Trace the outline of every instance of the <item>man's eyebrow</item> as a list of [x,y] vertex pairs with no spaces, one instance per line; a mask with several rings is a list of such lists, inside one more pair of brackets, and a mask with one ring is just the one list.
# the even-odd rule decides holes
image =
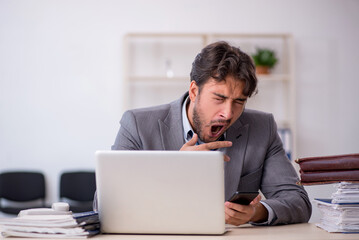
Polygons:
[[218,93],[212,93],[215,95],[221,98],[227,99],[228,97]]
[[[218,93],[212,93],[215,95],[219,97],[224,99],[228,99],[228,97]],[[239,101],[244,102],[248,99],[246,98],[237,98],[235,99],[233,100],[235,101]]]
[[247,98],[237,98],[233,100],[238,101],[244,102],[247,101]]

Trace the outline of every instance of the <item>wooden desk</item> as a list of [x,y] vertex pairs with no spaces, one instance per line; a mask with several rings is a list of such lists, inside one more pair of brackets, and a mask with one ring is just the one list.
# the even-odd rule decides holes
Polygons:
[[315,224],[305,223],[303,224],[296,224],[280,226],[256,226],[256,227],[247,225],[238,227],[228,227],[228,232],[220,236],[211,236],[181,235],[124,235],[102,234],[90,239],[103,239],[110,240],[114,239],[123,240],[191,240],[327,240],[334,239],[332,240],[348,239],[359,240],[359,234],[329,233],[322,229],[315,226]]
[[[331,240],[352,239],[359,240],[359,234],[351,234],[329,233],[315,226],[315,224],[303,223],[305,224],[297,224],[281,226],[275,226],[255,227],[251,226],[231,227],[228,228],[228,232],[221,236],[201,235],[133,235],[111,234],[102,234],[89,238],[91,240],[103,239],[110,240]],[[26,238],[9,238],[9,240],[23,240]]]

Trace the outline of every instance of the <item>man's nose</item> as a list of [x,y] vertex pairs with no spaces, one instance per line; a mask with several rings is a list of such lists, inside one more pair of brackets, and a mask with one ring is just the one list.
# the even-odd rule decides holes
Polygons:
[[227,119],[231,119],[233,116],[233,105],[232,103],[228,101],[229,102],[227,102],[223,104],[223,108],[221,113],[221,117],[227,120]]

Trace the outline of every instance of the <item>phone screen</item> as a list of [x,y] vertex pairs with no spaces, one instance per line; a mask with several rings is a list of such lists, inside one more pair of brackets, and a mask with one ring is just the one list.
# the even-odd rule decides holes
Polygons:
[[249,205],[253,200],[259,193],[257,192],[237,192],[227,201],[243,205]]

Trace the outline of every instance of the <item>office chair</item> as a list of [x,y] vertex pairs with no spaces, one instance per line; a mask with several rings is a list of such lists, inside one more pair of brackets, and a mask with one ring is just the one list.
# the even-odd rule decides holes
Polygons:
[[[30,208],[34,208],[45,207],[45,179],[43,174],[39,172],[32,172],[15,171],[11,172],[4,172],[0,174],[0,211],[10,214],[18,214],[21,210]],[[7,205],[2,207],[2,201],[4,199],[9,201]],[[39,200],[41,201],[34,201]]]
[[70,210],[73,212],[81,212],[92,211],[92,207],[93,203],[94,195],[96,188],[95,172],[91,171],[75,171],[73,172],[65,172],[61,174],[60,183],[60,201],[68,202],[70,206]]

